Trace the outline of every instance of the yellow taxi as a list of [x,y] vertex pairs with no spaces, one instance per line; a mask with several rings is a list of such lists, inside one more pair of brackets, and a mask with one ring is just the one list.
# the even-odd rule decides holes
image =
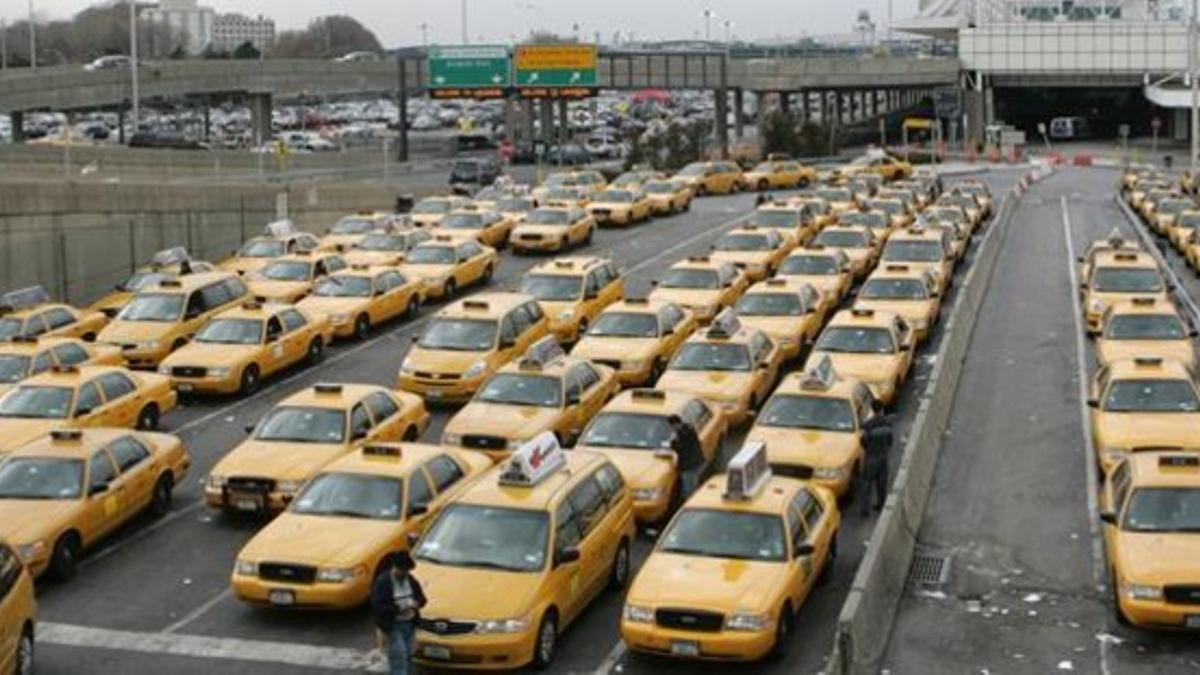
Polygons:
[[519,221],[524,218],[527,214],[537,208],[537,203],[535,199],[528,195],[515,195],[498,200],[495,207],[496,212]]
[[686,660],[757,661],[768,656],[782,656],[793,643],[794,616],[816,585],[831,579],[836,558],[840,516],[835,497],[822,487],[789,478],[773,476],[767,462],[767,449],[760,443],[748,443],[730,462],[725,475],[711,478],[685,503],[662,534],[627,593],[620,626],[622,638],[631,651]]
[[317,252],[303,252],[282,256],[268,263],[257,271],[248,273],[245,278],[251,295],[260,302],[274,302],[294,304],[308,295],[315,282],[331,274],[346,269],[347,265],[339,253]]
[[850,176],[863,172],[876,173],[889,182],[909,178],[913,173],[913,167],[911,163],[883,153],[870,153],[854,160],[842,168],[843,175]]
[[318,383],[286,398],[268,412],[257,424],[248,428],[251,437],[229,452],[214,466],[205,482],[204,495],[208,506],[229,512],[277,513],[291,503],[303,485],[328,464],[367,445],[383,442],[416,440],[429,424],[429,415],[419,397],[371,385]]
[[121,367],[98,365],[60,366],[22,381],[0,399],[0,455],[55,428],[116,427],[152,430],[157,428],[161,416],[174,409],[177,403],[177,394],[171,388],[169,379],[153,373],[135,373]]
[[36,286],[6,293],[0,296],[0,343],[18,338],[59,337],[80,338],[89,341],[95,340],[97,336],[109,322],[109,318],[101,312],[92,310],[81,310],[66,304],[55,303],[41,286]]
[[421,292],[423,298],[451,298],[461,289],[477,284],[486,285],[490,283],[500,262],[500,258],[496,250],[482,245],[475,241],[460,241],[444,235],[439,235],[430,240],[417,245],[406,254],[405,261],[397,268],[407,278],[420,280],[422,284]]
[[916,225],[903,230],[893,232],[884,245],[878,261],[884,264],[903,264],[916,271],[929,271],[936,277],[939,294],[944,294],[952,281],[956,259],[951,237],[943,230]]
[[452,402],[468,400],[491,375],[549,333],[549,321],[536,300],[530,296],[516,293],[481,293],[442,308],[430,321],[407,354],[399,370],[398,389],[424,396],[430,402]]
[[256,534],[238,553],[230,582],[236,598],[250,603],[283,608],[350,609],[367,601],[373,579],[385,569],[389,555],[408,546],[408,536],[418,534],[443,506],[493,465],[484,455],[415,443],[380,443],[367,445],[326,465],[305,485],[287,509]]
[[1076,258],[1077,270],[1077,275],[1080,280],[1089,278],[1097,256],[1105,253],[1120,252],[1136,252],[1144,250],[1135,240],[1126,239],[1116,227],[1106,238],[1094,240],[1088,244],[1083,253]]
[[743,325],[732,310],[726,310],[705,330],[695,334],[682,345],[656,384],[656,389],[684,392],[706,399],[723,410],[731,426],[737,426],[746,421],[762,401],[766,400],[776,381],[784,359],[783,350],[763,331]]
[[804,166],[798,162],[790,160],[775,160],[761,162],[749,171],[745,172],[745,184],[751,188],[760,191],[775,189],[792,189],[806,186],[816,180],[816,172],[813,168]]
[[597,257],[563,257],[535,266],[522,278],[520,291],[535,298],[549,319],[551,332],[563,343],[572,343],[585,333],[593,320],[609,305],[622,299],[624,295],[624,282],[617,267],[611,260]]
[[416,634],[415,659],[422,666],[512,670],[529,665],[541,669],[552,668],[559,636],[608,587],[619,593],[628,582],[631,550],[636,534],[631,494],[617,469],[607,457],[586,451],[563,452],[551,434],[543,434],[516,452],[510,459],[486,473],[447,504],[426,531],[415,550],[416,572],[429,599]]
[[1200,230],[1200,208],[1194,208],[1179,212],[1169,231],[1169,237],[1177,250],[1188,257],[1189,242],[1193,239],[1193,235]]
[[514,227],[510,240],[513,253],[560,251],[577,244],[590,244],[597,227],[595,219],[583,208],[575,206],[542,206],[527,214],[523,220]]
[[1169,291],[1156,261],[1148,253],[1136,251],[1115,251],[1096,254],[1089,275],[1080,281],[1080,293],[1087,333],[1094,336],[1100,329],[1103,316],[1109,305],[1138,296],[1154,298],[1164,303],[1171,302]]
[[939,315],[941,302],[936,280],[930,270],[916,270],[907,265],[889,263],[881,266],[865,280],[856,297],[854,308],[893,312],[903,318],[911,328],[916,340],[920,342],[928,338]]
[[974,196],[961,190],[957,186],[940,195],[934,206],[956,207],[962,210],[972,231],[976,229],[984,222],[984,208]]
[[982,210],[982,216],[984,220],[988,218],[994,213],[994,199],[988,186],[985,182],[977,179],[968,179],[955,184],[954,189],[961,192],[975,197]]
[[1161,173],[1156,170],[1148,169],[1135,170],[1131,167],[1122,173],[1120,180],[1120,186],[1123,191],[1128,191],[1135,187],[1142,181],[1162,178]]
[[0,636],[4,636],[0,641],[0,670],[18,675],[31,675],[34,671],[35,630],[37,607],[32,576],[24,565],[18,553],[0,539]]
[[669,215],[683,212],[689,210],[693,196],[692,191],[689,186],[680,180],[666,178],[650,180],[643,185],[644,190],[655,215]]
[[1142,219],[1151,229],[1160,234],[1164,233],[1157,218],[1160,204],[1172,200],[1184,197],[1174,186],[1168,188],[1151,190],[1147,192],[1138,211]]
[[940,201],[924,209],[921,215],[921,220],[929,225],[940,224],[952,226],[951,233],[954,238],[956,256],[961,257],[965,251],[968,240],[973,231],[974,225],[964,209],[944,203]]
[[727,194],[739,192],[746,187],[746,180],[740,167],[732,161],[714,161],[706,162],[702,161],[689,164],[683,167],[675,176],[683,181],[692,191],[696,196],[704,196],[712,194]]
[[190,342],[164,359],[159,365],[159,374],[170,378],[172,385],[178,393],[235,394],[248,395],[256,392],[264,379],[300,362],[313,366],[321,361],[326,345],[332,341],[333,327],[326,315],[284,305],[247,302],[241,306],[218,314],[203,327]]
[[856,211],[844,212],[839,215],[838,225],[845,227],[866,227],[878,242],[883,243],[889,236],[894,228],[892,219],[886,211],[872,209],[864,202],[863,207]]
[[1136,212],[1141,213],[1142,207],[1150,191],[1163,190],[1171,191],[1172,187],[1171,181],[1161,175],[1157,177],[1138,182],[1136,186],[1127,194],[1127,200],[1132,209]]
[[760,441],[766,445],[768,459],[773,472],[783,476],[812,481],[841,497],[852,498],[864,459],[861,438],[862,425],[875,414],[875,400],[866,385],[854,378],[839,376],[829,358],[823,358],[809,369],[786,376],[768,399],[747,436],[747,442]]
[[692,312],[701,325],[707,325],[722,309],[732,306],[750,284],[749,279],[745,272],[730,263],[716,261],[707,256],[691,256],[669,267],[661,279],[654,283],[654,289],[649,296],[651,301],[672,302]]
[[883,178],[877,174],[865,172],[854,175],[850,178],[847,184],[854,194],[856,201],[860,202],[863,200],[873,197],[884,184]]
[[586,187],[581,185],[573,186],[559,186],[546,189],[539,199],[539,205],[564,208],[571,207],[586,208],[595,194]]
[[915,340],[911,329],[902,317],[892,312],[863,309],[851,309],[838,312],[829,322],[818,338],[805,363],[805,370],[815,368],[827,355],[838,373],[857,379],[869,387],[873,396],[886,407],[895,403],[914,361]]
[[370,233],[343,254],[343,258],[349,266],[396,266],[403,262],[408,251],[431,238],[430,232],[422,229],[408,229],[399,231]]
[[1091,424],[1098,465],[1107,472],[1130,452],[1143,448],[1179,448],[1194,450],[1200,448],[1200,399],[1195,375],[1181,363],[1156,357],[1136,357],[1117,361],[1099,369],[1093,379],[1087,404],[1092,409]]
[[619,382],[624,386],[654,384],[678,348],[694,331],[698,324],[693,314],[674,303],[663,301],[653,301],[643,298],[627,298],[611,305],[596,318],[572,349],[571,354],[613,369]]
[[399,215],[382,212],[362,211],[354,214],[345,216],[327,230],[327,234],[321,239],[321,245],[323,249],[342,252],[352,249],[367,236],[373,233],[390,231],[402,225],[403,217]]
[[290,220],[282,220],[270,223],[266,228],[266,234],[249,240],[233,253],[231,257],[218,264],[219,270],[243,275],[259,269],[272,260],[293,253],[305,251],[317,251],[323,246],[317,237],[309,233],[299,231]]
[[857,203],[856,198],[853,192],[849,187],[829,186],[825,186],[817,189],[814,193],[816,197],[824,201],[828,206],[831,214],[836,216],[843,212],[857,208]]
[[751,286],[733,306],[742,325],[763,331],[782,349],[784,359],[789,360],[798,357],[803,348],[815,340],[825,321],[828,305],[820,291],[806,282],[783,277],[768,279]]
[[409,217],[413,225],[420,228],[428,228],[438,225],[447,214],[462,208],[470,203],[469,199],[456,196],[433,196],[419,200],[410,212]]
[[20,338],[0,344],[0,396],[8,391],[17,383],[29,377],[48,371],[53,368],[86,365],[100,365],[123,366],[125,362],[119,348],[109,345],[85,342],[76,338]]
[[393,267],[371,267],[355,265],[348,270],[334,274],[315,283],[312,293],[296,305],[297,309],[312,315],[322,315],[328,318],[334,337],[365,339],[372,328],[402,315],[411,318],[416,317],[421,308],[423,281],[406,276]]
[[880,242],[869,227],[854,225],[837,224],[824,229],[813,239],[813,245],[843,252],[849,261],[852,274],[858,279],[867,275],[875,265],[880,254]]
[[660,179],[663,177],[663,173],[650,169],[638,169],[624,172],[612,180],[608,187],[612,188],[629,189],[633,189],[641,187],[649,181]]
[[431,231],[439,235],[444,235],[457,240],[473,240],[490,247],[499,249],[504,247],[518,218],[504,215],[495,211],[466,207],[447,214]]
[[1179,362],[1189,368],[1194,368],[1196,359],[1191,339],[1198,333],[1186,323],[1176,306],[1170,302],[1162,302],[1154,298],[1135,297],[1129,300],[1116,303],[1106,308],[1096,340],[1096,359],[1101,366],[1107,366],[1116,361],[1141,356],[1158,357]]
[[762,228],[770,228],[775,229],[786,236],[790,236],[800,245],[805,245],[815,236],[818,230],[814,220],[805,208],[791,202],[770,201],[759,205],[753,213],[746,219],[745,223]]
[[848,292],[854,281],[850,260],[842,250],[811,246],[793,251],[779,266],[776,277],[810,284],[824,295],[825,302],[825,310],[838,305]]
[[786,204],[802,209],[807,212],[814,228],[814,234],[820,230],[836,222],[838,216],[832,210],[828,202],[812,193],[804,193],[786,200]]
[[700,470],[704,475],[719,461],[723,441],[728,430],[727,422],[721,410],[703,399],[679,392],[650,389],[632,389],[621,393],[599,412],[584,431],[575,449],[593,451],[607,456],[616,466],[632,491],[636,519],[639,524],[662,523],[682,501],[678,459],[672,447],[675,435],[667,420],[674,414],[697,433],[705,463]]
[[1181,214],[1188,211],[1194,211],[1197,207],[1196,201],[1188,197],[1180,196],[1179,197],[1163,199],[1158,202],[1155,208],[1153,229],[1159,233],[1168,237],[1172,244],[1177,245],[1180,234],[1176,230]]
[[620,188],[609,187],[595,195],[587,205],[587,209],[598,225],[630,225],[650,219],[653,214],[653,204],[646,193],[640,187]]
[[170,353],[186,344],[203,325],[215,315],[248,299],[249,291],[245,282],[235,274],[226,272],[186,275],[175,279],[163,279],[157,284],[139,291],[117,316],[97,337],[97,342],[119,346],[127,363],[133,368],[155,368]]
[[1142,451],[1121,461],[1106,479],[1100,502],[1114,613],[1119,624],[1146,628],[1200,630],[1200,615],[1197,611],[1200,595],[1197,577],[1200,573],[1200,543],[1197,539],[1200,523],[1196,505],[1200,500],[1200,456],[1169,451]]
[[572,446],[588,422],[620,389],[613,370],[577,357],[568,357],[551,335],[531,345],[522,357],[502,367],[483,384],[470,402],[455,414],[446,425],[442,437],[442,445],[481,451],[495,461],[502,460],[530,439],[546,432],[553,433],[561,445]]
[[774,228],[761,228],[755,225],[743,224],[722,235],[713,246],[709,258],[714,263],[730,263],[742,271],[750,282],[759,281],[773,274],[781,262],[797,245],[795,238],[789,234],[782,234]]
[[113,319],[137,291],[155,284],[163,279],[176,277],[194,273],[211,272],[216,269],[211,263],[193,260],[185,248],[176,247],[157,252],[150,263],[140,268],[124,281],[116,285],[114,290],[91,304],[88,309],[100,312]]
[[582,196],[586,199],[605,188],[607,184],[600,172],[585,170],[579,171],[568,171],[554,172],[548,175],[542,184],[531,191],[531,197],[540,204],[548,200],[551,192],[563,188],[580,188],[581,192],[575,196]]
[[872,212],[883,212],[890,221],[888,231],[907,228],[914,222],[915,218],[913,212],[900,198],[883,198],[878,196],[861,202],[863,206]]
[[185,479],[191,460],[181,441],[176,436],[111,428],[84,429],[52,429],[15,449],[0,464],[0,539],[10,542],[35,578],[45,573],[53,580],[64,581],[73,577],[81,554],[144,510],[159,518],[171,510],[174,488]]

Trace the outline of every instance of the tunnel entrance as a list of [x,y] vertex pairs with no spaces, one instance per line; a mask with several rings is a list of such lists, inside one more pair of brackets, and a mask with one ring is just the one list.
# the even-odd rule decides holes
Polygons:
[[1049,124],[1052,118],[1074,116],[1086,118],[1092,138],[1117,139],[1120,124],[1129,124],[1132,137],[1151,135],[1151,120],[1157,115],[1166,120],[1167,112],[1158,109],[1145,98],[1141,88],[1030,87],[1022,88],[998,88],[994,90],[995,120],[1011,125],[1026,132],[1031,139],[1037,138],[1037,123]]

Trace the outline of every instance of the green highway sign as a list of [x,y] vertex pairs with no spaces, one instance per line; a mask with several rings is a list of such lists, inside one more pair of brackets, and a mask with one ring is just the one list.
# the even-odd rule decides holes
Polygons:
[[506,88],[511,84],[509,51],[505,46],[463,46],[461,47],[435,47],[430,50],[428,60],[429,88],[435,91],[439,89]]
[[593,88],[597,86],[597,49],[595,45],[572,44],[549,44],[545,45],[521,45],[516,47],[514,57],[516,86],[537,88],[548,87]]

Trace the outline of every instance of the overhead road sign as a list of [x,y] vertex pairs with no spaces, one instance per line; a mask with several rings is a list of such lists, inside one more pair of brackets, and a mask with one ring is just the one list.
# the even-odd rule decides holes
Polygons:
[[[532,97],[580,97],[594,94],[597,83],[597,67],[598,51],[596,45],[568,44],[548,45],[521,45],[516,47],[514,57],[514,84],[520,89],[523,96]],[[555,87],[567,91],[556,94],[550,92]],[[536,90],[536,94],[523,90],[527,89]]]
[[511,83],[511,64],[507,47],[501,46],[464,46],[460,47],[434,47],[429,51],[428,68],[429,78],[428,87],[434,98],[451,98],[470,97],[495,98],[502,97]]

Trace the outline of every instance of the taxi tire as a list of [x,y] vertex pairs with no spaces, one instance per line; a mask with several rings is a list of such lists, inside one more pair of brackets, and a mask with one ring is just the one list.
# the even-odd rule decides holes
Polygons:
[[1120,604],[1120,592],[1116,577],[1115,570],[1110,573],[1110,587],[1112,591],[1112,597],[1114,618],[1119,625],[1125,627],[1129,627],[1133,625],[1123,611]]
[[81,542],[78,534],[72,531],[61,536],[55,544],[47,573],[48,577],[57,582],[66,582],[73,578],[76,572],[78,560],[81,549]]
[[557,611],[553,608],[549,608],[543,616],[539,626],[534,647],[533,659],[530,665],[535,670],[543,671],[551,668],[556,650],[557,634]]
[[622,539],[615,555],[609,581],[609,586],[612,590],[621,591],[628,585],[630,572],[630,552],[628,540]]
[[150,515],[155,518],[160,518],[166,515],[170,511],[173,500],[173,496],[174,480],[172,474],[168,472],[159,477],[155,485],[150,502],[147,509]]
[[158,429],[160,413],[158,405],[154,403],[149,403],[139,412],[136,423],[136,429],[143,431],[153,431]]
[[794,613],[790,601],[784,604],[777,621],[775,640],[770,653],[770,658],[775,661],[782,660],[787,654],[791,646],[794,622]]
[[306,356],[306,363],[311,366],[319,364],[324,358],[324,342],[319,336],[310,343]]
[[838,555],[837,540],[838,534],[836,530],[830,540],[822,570],[816,581],[816,585],[827,585],[832,579]]
[[457,293],[457,283],[455,279],[451,278],[445,284],[443,288],[443,298],[450,299]]
[[768,190],[770,186],[768,181],[764,179],[759,181],[758,186],[758,190],[764,192]]
[[481,280],[484,285],[490,284],[493,280],[495,271],[493,265],[488,265],[485,269]]
[[27,623],[22,629],[17,649],[15,667],[15,675],[30,675],[34,672],[35,650],[35,642],[33,626]]
[[708,196],[708,190],[707,186],[702,183],[697,186],[696,191],[696,196]]
[[242,371],[238,393],[243,396],[251,395],[257,391],[261,382],[259,369],[256,364],[250,364]]
[[421,306],[420,298],[414,295],[410,300],[405,311],[406,318],[413,319],[419,315]]
[[585,246],[589,246],[593,243],[595,229],[590,227],[586,232],[582,242]]
[[360,314],[355,320],[354,335],[357,340],[364,340],[368,337],[371,327],[369,317],[365,314]]

